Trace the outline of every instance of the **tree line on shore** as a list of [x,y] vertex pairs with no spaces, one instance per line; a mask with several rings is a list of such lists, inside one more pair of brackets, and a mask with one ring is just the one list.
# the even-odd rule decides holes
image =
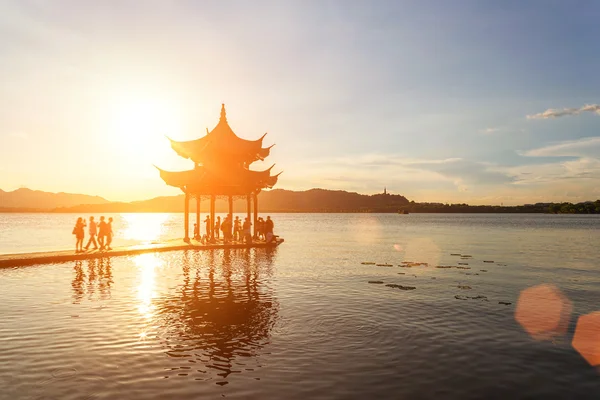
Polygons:
[[411,201],[410,203],[401,207],[399,211],[405,211],[411,213],[540,213],[563,214],[600,214],[600,199],[594,202],[590,201],[573,204],[568,202],[558,203],[541,203],[512,206],[484,205],[453,204],[431,203],[416,203]]

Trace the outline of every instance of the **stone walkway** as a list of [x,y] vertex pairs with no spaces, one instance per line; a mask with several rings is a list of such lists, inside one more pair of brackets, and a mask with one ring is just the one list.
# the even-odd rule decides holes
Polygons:
[[193,240],[189,244],[180,239],[158,243],[117,247],[109,251],[104,251],[92,250],[81,253],[77,253],[73,250],[41,252],[30,253],[8,254],[0,255],[0,268],[5,268],[19,266],[44,264],[71,261],[92,259],[113,256],[133,255],[145,253],[169,251],[182,250],[234,249],[247,248],[253,248],[276,247],[285,241],[279,237],[275,243],[266,243],[262,241],[255,242],[250,245],[240,243],[226,244],[220,242],[204,245],[199,242]]

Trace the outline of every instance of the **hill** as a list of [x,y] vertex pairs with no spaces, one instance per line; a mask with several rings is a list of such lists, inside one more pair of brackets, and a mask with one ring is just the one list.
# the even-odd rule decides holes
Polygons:
[[82,204],[106,204],[110,202],[102,197],[79,194],[66,193],[62,192],[58,193],[54,193],[28,189],[26,188],[22,188],[12,191],[6,191],[0,190],[0,209],[16,208],[25,209],[47,210],[59,207],[70,207]]
[[[397,212],[400,207],[410,203],[404,196],[385,194],[365,195],[352,192],[317,189],[313,189],[306,191],[293,191],[281,189],[261,192],[259,196],[259,205],[261,212]],[[21,204],[14,206],[8,206],[0,201],[0,212],[14,212],[18,211],[27,212],[74,212],[78,213],[119,212],[182,212],[184,207],[184,194],[173,196],[164,196],[142,201],[128,202],[110,202],[106,201],[93,203],[87,202],[76,204],[55,206],[56,201],[45,203],[41,201],[25,201]],[[234,202],[234,211],[239,212],[246,212],[246,203],[244,199],[239,199]],[[224,198],[216,201],[216,212],[226,212],[228,208],[227,202]],[[208,210],[208,200],[203,200],[201,204],[202,211]],[[191,201],[191,211],[195,211],[195,201]]]

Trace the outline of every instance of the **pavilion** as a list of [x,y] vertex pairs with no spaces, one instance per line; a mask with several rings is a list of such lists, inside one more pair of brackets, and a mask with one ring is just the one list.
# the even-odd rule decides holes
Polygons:
[[[255,236],[256,234],[258,207],[258,195],[262,189],[271,188],[276,184],[279,174],[271,176],[271,170],[274,165],[263,171],[255,171],[248,169],[253,162],[267,158],[273,146],[263,147],[262,143],[266,134],[257,140],[252,141],[240,138],[233,131],[227,121],[225,107],[223,103],[221,110],[219,122],[212,131],[207,131],[206,135],[198,139],[187,141],[176,141],[169,138],[173,150],[180,156],[194,162],[194,168],[186,171],[166,171],[157,167],[163,180],[168,185],[180,188],[185,194],[184,240],[189,243],[189,203],[191,199],[196,199],[196,223],[200,228],[200,207],[202,199],[210,199],[210,217],[211,225],[208,235],[210,241],[214,241],[215,209],[215,199],[220,198],[227,198],[229,205],[229,216],[233,215],[233,199],[246,198],[248,219],[253,222]],[[252,219],[252,202],[254,214]]]

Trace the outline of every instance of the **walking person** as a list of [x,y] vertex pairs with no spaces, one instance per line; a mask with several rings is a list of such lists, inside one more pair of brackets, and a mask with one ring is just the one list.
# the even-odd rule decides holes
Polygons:
[[106,249],[108,250],[112,250],[112,248],[110,246],[112,242],[113,236],[113,231],[112,226],[113,218],[111,217],[109,217],[107,225],[106,245]]
[[218,240],[220,238],[220,234],[221,222],[221,218],[222,217],[218,216],[215,225],[215,236]]
[[83,218],[79,217],[76,222],[76,224],[73,230],[73,234],[75,234],[76,238],[76,253],[83,252],[83,244],[85,232],[85,221]]
[[107,224],[105,221],[105,217],[101,215],[100,220],[100,221],[98,225],[98,241],[100,245],[100,251],[105,250],[105,241],[107,234]]
[[86,252],[89,248],[90,244],[94,244],[94,250],[98,249],[98,245],[96,240],[97,230],[97,225],[95,221],[93,216],[92,215],[89,219],[89,233],[90,237],[86,246],[85,247]]

